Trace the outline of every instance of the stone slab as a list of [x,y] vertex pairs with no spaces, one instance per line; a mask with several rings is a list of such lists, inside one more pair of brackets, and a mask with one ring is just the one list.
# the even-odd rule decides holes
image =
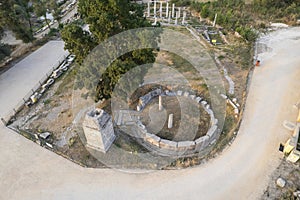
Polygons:
[[170,150],[176,150],[177,148],[177,142],[172,141],[163,139],[161,139],[159,144],[160,148],[162,148]]
[[195,149],[195,145],[196,145],[195,141],[179,141],[177,145],[178,151],[190,150],[194,150]]

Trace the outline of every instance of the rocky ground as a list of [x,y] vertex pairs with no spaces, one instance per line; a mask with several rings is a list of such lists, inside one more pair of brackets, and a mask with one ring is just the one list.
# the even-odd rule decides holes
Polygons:
[[[299,191],[300,191],[300,164],[299,162],[295,164],[289,162],[284,159],[282,159],[281,163],[273,174],[267,188],[262,197],[262,199],[266,199],[270,200],[275,199],[286,199],[297,200],[297,199],[293,194],[294,192]],[[286,181],[286,185],[282,188],[277,185],[276,182],[278,178],[282,178]]]

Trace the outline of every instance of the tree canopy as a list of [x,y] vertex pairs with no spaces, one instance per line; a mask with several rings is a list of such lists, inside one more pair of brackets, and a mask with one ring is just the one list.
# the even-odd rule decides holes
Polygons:
[[29,0],[6,0],[1,2],[0,7],[0,25],[7,28],[11,30],[15,33],[17,39],[20,39],[27,43],[27,42],[31,42],[33,40],[32,27],[30,19],[30,12],[31,12],[29,4]]
[[[67,25],[62,32],[62,37],[66,44],[65,48],[76,55],[78,63],[82,63],[88,52],[92,50],[96,46],[110,37],[127,30],[137,28],[150,26],[150,24],[143,16],[143,7],[140,5],[132,3],[126,0],[79,0],[78,6],[78,10],[85,23],[88,24],[90,33],[81,29],[83,28],[75,24]],[[147,63],[153,63],[155,60],[155,55],[152,49],[138,49],[121,56],[114,61],[110,66],[99,66],[99,62],[91,61],[88,68],[80,68],[83,69],[79,72],[80,80],[77,86],[80,87],[85,87],[90,90],[94,90],[97,88],[95,100],[106,99],[110,97],[116,84],[123,74],[139,65]],[[99,80],[96,85],[90,85],[88,79],[97,79]],[[102,72],[99,79],[100,68],[106,68],[105,72]],[[144,77],[141,76],[137,76],[135,81],[138,82]],[[115,46],[112,43],[112,48],[118,49],[120,46]],[[126,45],[127,41],[121,41]],[[102,55],[108,57],[111,55]]]

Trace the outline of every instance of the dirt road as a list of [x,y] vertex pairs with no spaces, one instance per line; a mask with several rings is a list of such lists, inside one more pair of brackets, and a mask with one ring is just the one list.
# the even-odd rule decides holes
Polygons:
[[[297,114],[292,105],[300,99],[299,89],[300,85],[299,79],[300,75],[300,27],[287,30],[281,30],[273,33],[263,41],[271,48],[271,52],[260,55],[261,67],[255,69],[253,76],[244,114],[244,119],[237,137],[232,145],[216,158],[201,166],[184,170],[174,171],[161,171],[149,173],[126,173],[109,169],[88,169],[82,168],[34,144],[4,127],[0,127],[0,191],[0,199],[167,199],[255,199],[259,198],[268,182],[269,176],[278,164],[281,154],[277,151],[279,143],[285,140],[289,136],[281,124],[284,119],[294,120]],[[3,111],[9,102],[5,101],[1,97],[0,104]],[[14,91],[4,88],[0,90],[2,94],[9,94]],[[12,76],[11,83],[15,81]]]

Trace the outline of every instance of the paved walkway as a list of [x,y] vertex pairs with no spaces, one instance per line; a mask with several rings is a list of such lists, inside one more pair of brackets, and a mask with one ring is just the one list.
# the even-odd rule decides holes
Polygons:
[[50,41],[42,47],[28,56],[4,73],[0,75],[0,97],[1,101],[0,114],[1,117],[6,117],[7,114],[13,110],[13,109],[27,94],[39,81],[47,73],[61,61],[68,53],[63,49],[64,45],[63,41]]
[[[0,199],[131,199],[257,199],[262,193],[269,180],[269,176],[276,167],[282,154],[277,151],[279,143],[285,140],[289,136],[281,124],[284,119],[294,120],[298,112],[291,106],[300,99],[299,89],[300,65],[300,28],[272,33],[271,38],[276,39],[268,44],[273,50],[274,55],[261,55],[262,66],[255,69],[247,102],[243,121],[237,137],[232,145],[216,158],[201,166],[179,171],[161,171],[143,174],[126,173],[108,169],[88,169],[82,168],[58,156],[53,153],[34,144],[4,127],[0,127]],[[2,112],[11,106],[10,102],[3,98],[3,94],[21,98],[23,93],[28,92],[25,87],[16,88],[18,92],[13,91],[1,86],[1,94],[0,103]],[[18,80],[24,80],[28,74],[23,73],[22,79],[17,79],[13,76],[5,80],[12,85]],[[35,73],[38,65],[30,72]]]

